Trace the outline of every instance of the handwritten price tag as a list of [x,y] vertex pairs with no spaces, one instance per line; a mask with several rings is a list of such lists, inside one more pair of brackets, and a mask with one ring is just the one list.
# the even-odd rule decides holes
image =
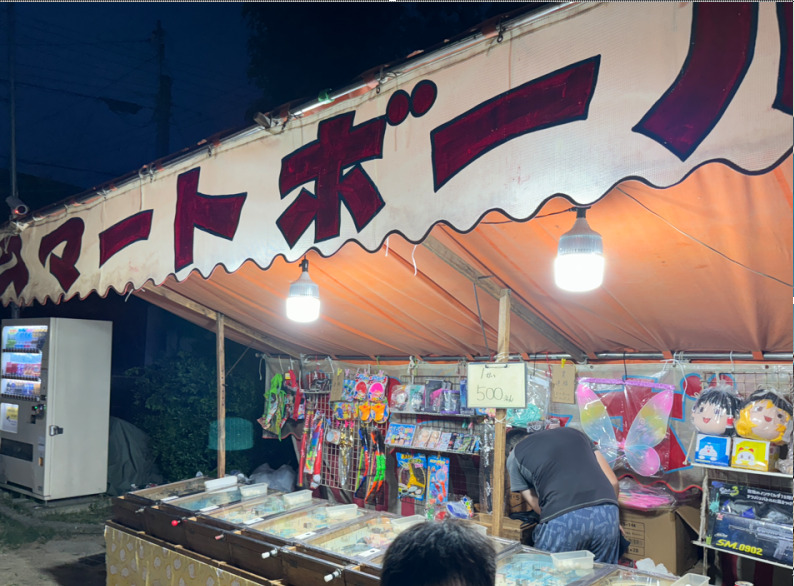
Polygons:
[[551,401],[559,403],[570,404],[575,404],[575,393],[576,365],[567,361],[564,365],[560,364],[551,364],[552,377],[551,386]]
[[524,408],[526,404],[526,367],[524,363],[486,363],[475,364],[468,364],[468,402],[467,407],[486,408]]

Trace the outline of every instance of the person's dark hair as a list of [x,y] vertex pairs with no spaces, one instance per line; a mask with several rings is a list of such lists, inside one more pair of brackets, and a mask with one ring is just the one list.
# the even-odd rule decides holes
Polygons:
[[462,521],[448,520],[441,522],[424,522],[413,526],[403,532],[392,542],[385,555],[380,582],[382,586],[493,586],[495,582],[496,565],[494,548],[489,539]]

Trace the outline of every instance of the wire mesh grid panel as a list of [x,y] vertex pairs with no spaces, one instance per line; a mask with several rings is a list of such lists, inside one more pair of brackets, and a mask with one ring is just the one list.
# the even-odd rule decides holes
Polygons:
[[464,377],[462,368],[453,374],[413,374],[410,381],[420,396],[411,394],[403,410],[392,410],[390,424],[406,426],[412,429],[409,441],[400,445],[390,445],[390,463],[394,468],[400,490],[399,496],[404,514],[426,512],[430,497],[442,493],[447,501],[458,501],[465,495],[475,501],[479,501],[480,463],[479,451],[482,440],[483,428],[472,412],[466,413],[461,404],[461,381]]
[[[331,374],[315,370],[304,377],[304,386],[309,389],[305,394],[307,441],[311,438],[313,424],[321,425],[320,475],[318,484],[329,488],[350,492],[352,497],[380,506],[386,505],[387,497],[387,488],[385,480],[385,466],[378,467],[377,455],[383,455],[382,461],[385,465],[384,439],[387,423],[362,423],[357,417],[341,420],[335,410],[330,391]],[[355,404],[351,403],[351,412],[356,411]]]

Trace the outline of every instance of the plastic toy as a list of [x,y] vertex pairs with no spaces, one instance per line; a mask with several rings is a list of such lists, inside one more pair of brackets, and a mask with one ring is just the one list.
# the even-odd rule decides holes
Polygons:
[[[643,405],[631,426],[624,442],[617,442],[606,408],[587,383],[587,379],[582,379],[577,387],[576,396],[582,425],[589,438],[598,444],[599,449],[609,463],[614,467],[619,456],[624,456],[628,466],[643,476],[650,476],[659,471],[661,464],[660,458],[654,447],[663,440],[667,432],[669,414],[672,408],[674,395],[668,384]],[[614,383],[629,384],[629,381],[608,381]],[[630,381],[634,384],[640,381]]]
[[759,389],[753,393],[741,404],[739,412],[739,419],[735,426],[738,435],[750,439],[766,440],[776,444],[782,443],[788,424],[792,417],[792,405],[772,389]]
[[419,501],[424,500],[426,487],[426,457],[422,454],[416,454],[396,453],[398,469],[397,473],[398,481],[398,498],[412,498]]
[[429,473],[428,476],[428,500],[438,504],[445,503],[448,499],[449,459],[442,457],[429,457],[428,462]]
[[703,391],[698,397],[692,408],[692,423],[699,432],[710,435],[731,435],[734,431],[734,423],[738,414],[740,400],[730,385],[720,385],[715,387],[710,387]]

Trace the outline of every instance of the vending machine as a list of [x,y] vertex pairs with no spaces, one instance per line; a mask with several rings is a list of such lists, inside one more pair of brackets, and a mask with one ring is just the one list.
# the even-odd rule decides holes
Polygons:
[[112,322],[56,318],[2,320],[0,383],[0,486],[46,501],[102,493],[107,489],[107,469]]

